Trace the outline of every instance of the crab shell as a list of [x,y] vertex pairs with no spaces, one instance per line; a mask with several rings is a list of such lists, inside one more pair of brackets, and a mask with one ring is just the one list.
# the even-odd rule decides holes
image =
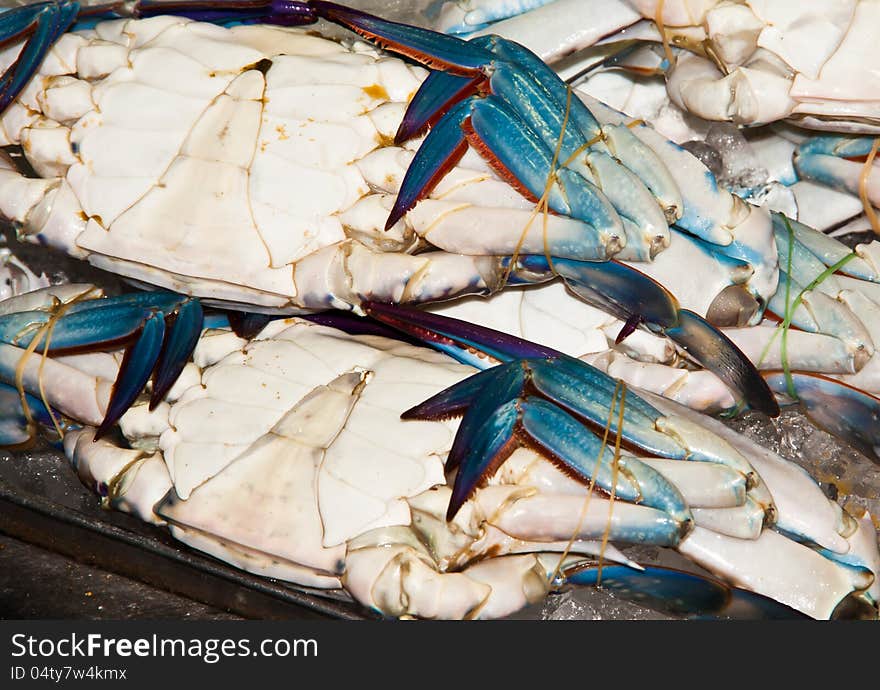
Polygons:
[[[0,120],[0,142],[21,144],[41,179],[26,179],[9,169],[0,173],[0,209],[27,236],[132,279],[219,301],[273,311],[351,307],[364,298],[420,302],[497,290],[503,278],[498,256],[544,250],[544,223],[532,223],[534,205],[496,177],[476,154],[470,154],[436,188],[433,194],[387,232],[383,226],[413,152],[388,145],[425,71],[357,44],[353,49],[300,30],[257,26],[224,28],[171,17],[103,22],[90,34],[65,34],[54,48],[39,74]],[[547,220],[547,232],[564,240],[586,231],[584,222],[554,215]],[[5,52],[5,63],[15,58],[15,46]]]
[[[7,143],[20,142],[42,178],[27,178],[10,169],[0,171],[0,210],[36,241],[55,246],[130,279],[253,310],[294,312],[332,307],[355,309],[362,300],[427,302],[499,291],[506,276],[498,257],[511,253],[544,254],[546,237],[571,238],[584,231],[584,224],[562,215],[534,221],[534,205],[496,177],[479,157],[471,153],[425,199],[388,233],[381,228],[413,152],[387,144],[424,72],[358,44],[354,50],[302,31],[256,26],[226,28],[161,16],[150,20],[104,22],[91,33],[64,35],[20,99],[0,120]],[[716,194],[698,198],[697,207],[718,219],[723,241],[747,245],[747,270],[721,265],[692,243],[677,241],[641,268],[676,295],[685,308],[707,315],[718,295],[733,283],[743,284],[765,304],[777,289],[778,265],[769,214],[718,188],[703,164],[643,125],[632,128],[677,174],[683,188],[695,180],[709,180]],[[855,324],[856,336],[828,354],[828,339],[797,349],[809,367],[842,376],[856,373],[874,351],[867,333]],[[774,331],[744,330],[736,343],[757,361]],[[702,392],[692,397],[711,410],[727,406],[729,396],[715,384],[710,402]],[[587,101],[603,122],[626,124],[628,118],[596,102]],[[659,359],[632,341],[629,350],[643,359]],[[606,349],[607,340],[597,349],[563,349],[577,356]],[[609,318],[601,326],[607,335],[618,323]],[[846,325],[857,319],[840,306]],[[778,366],[777,347],[766,364]],[[865,387],[876,391],[872,376]]]
[[[584,513],[585,487],[530,450],[518,449],[449,524],[444,515],[450,497],[443,467],[458,421],[401,421],[398,410],[472,374],[472,370],[431,351],[376,336],[354,336],[296,319],[275,321],[250,343],[225,330],[206,331],[179,385],[153,413],[140,404],[127,413],[120,426],[133,448],[122,449],[105,440],[94,442],[91,427],[67,435],[64,446],[82,480],[102,494],[109,505],[170,528],[175,538],[253,572],[316,587],[344,587],[356,600],[387,615],[450,618],[503,616],[546,596],[562,551],[633,565],[626,556],[600,538],[608,527],[633,535],[664,516],[645,506],[593,496]],[[877,596],[870,571],[880,568],[871,521],[855,521],[827,499],[801,469],[693,413],[683,418],[674,403],[660,403],[674,433],[729,463],[645,460],[669,476],[693,507],[697,526],[677,548],[682,554],[736,584],[770,595],[815,617],[828,617],[842,596],[868,588]],[[781,523],[824,545],[825,555],[770,530],[754,519],[754,503],[765,480]],[[755,488],[747,489],[734,465],[761,473]],[[869,565],[852,571],[832,559],[851,558]],[[717,490],[732,482],[739,491]]]
[[[31,240],[55,247],[131,279],[230,304],[275,311],[357,307],[361,300],[426,302],[497,291],[506,277],[498,257],[543,253],[560,245],[575,259],[606,258],[625,238],[599,233],[598,247],[581,239],[598,233],[586,223],[561,214],[536,218],[535,205],[494,174],[479,155],[470,150],[425,199],[387,232],[383,226],[419,141],[402,148],[389,145],[408,101],[425,73],[358,43],[352,49],[302,31],[261,26],[219,27],[172,17],[102,22],[91,33],[64,34],[25,91],[0,120],[0,143],[20,144],[41,179],[26,178],[9,169],[0,171],[0,210]],[[704,226],[710,241],[724,246],[737,239],[752,245],[754,275],[748,288],[765,299],[775,290],[777,275],[768,214],[748,207],[715,184],[703,165],[642,126],[632,132],[663,161],[657,165],[674,171],[689,214]],[[15,58],[17,45],[6,50],[5,63]],[[625,117],[608,111],[613,126]],[[711,301],[711,289],[699,294]]]

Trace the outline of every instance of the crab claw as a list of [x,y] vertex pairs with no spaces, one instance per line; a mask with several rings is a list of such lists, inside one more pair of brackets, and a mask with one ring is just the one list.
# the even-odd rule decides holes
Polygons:
[[501,99],[469,97],[453,107],[432,129],[409,166],[386,226],[391,227],[420,200],[426,196],[463,155],[469,143],[482,153],[499,174],[533,202],[546,195],[549,208],[555,212],[582,221],[587,227],[576,237],[567,236],[547,247],[552,254],[585,260],[605,259],[619,252],[626,242],[622,220],[608,198],[596,186],[572,169],[562,168],[554,171],[554,152],[538,134],[524,125],[516,112]]
[[771,389],[782,396],[801,403],[808,417],[818,426],[857,448],[869,458],[880,462],[880,398],[836,380],[822,375],[794,372],[787,376],[782,371],[764,375]]
[[433,127],[453,106],[465,98],[477,92],[484,76],[464,77],[441,71],[431,71],[414,95],[405,113],[394,139],[395,145],[401,145],[407,141],[424,133],[429,127]]
[[695,313],[681,308],[673,295],[651,278],[626,264],[614,261],[603,263],[582,262],[555,258],[551,265],[544,256],[524,256],[517,259],[517,273],[526,276],[551,272],[561,276],[570,289],[586,302],[604,310],[625,322],[623,336],[637,326],[669,338],[691,357],[716,375],[736,393],[742,402],[771,416],[779,416],[779,407],[767,384],[747,357],[726,335]]
[[[461,407],[474,390],[447,461],[447,468],[458,469],[446,518],[450,521],[479,486],[520,446],[532,447],[542,453],[565,472],[620,498],[659,510],[669,518],[648,525],[641,524],[634,530],[648,537],[651,543],[675,544],[689,531],[692,521],[688,507],[678,490],[660,474],[634,457],[617,455],[567,410],[586,411],[593,419],[598,397],[585,386],[578,392],[562,385],[556,398],[551,398],[545,378],[552,378],[558,362],[554,357],[514,361],[478,374],[403,413],[401,418],[428,419],[448,416]],[[628,541],[638,540],[635,532],[617,536]]]
[[647,566],[640,570],[624,565],[609,564],[600,566],[590,563],[573,567],[563,573],[566,583],[575,585],[600,586],[612,592],[617,596],[670,614],[690,617],[747,620],[788,619],[810,619],[806,615],[772,598],[729,585],[714,578],[671,568],[656,566]]
[[69,29],[75,21],[79,11],[79,3],[75,1],[63,1],[61,2],[43,2],[7,10],[0,14],[0,45],[7,45],[25,38],[24,45],[17,59],[0,77],[0,112],[4,111],[19,94],[34,75],[51,47],[63,33]]
[[155,365],[153,384],[149,406],[152,411],[169,391],[178,378],[195,347],[202,330],[204,316],[200,301],[186,298],[175,310],[166,313],[165,322],[169,327],[158,358]]
[[[424,199],[471,145],[504,180],[533,202],[543,198],[553,212],[571,217],[590,226],[582,243],[567,237],[565,243],[551,243],[547,250],[552,254],[585,260],[604,259],[628,247],[628,259],[648,259],[667,246],[671,237],[664,212],[640,175],[635,173],[604,149],[602,129],[583,104],[568,93],[564,84],[551,74],[559,89],[555,90],[535,72],[536,68],[520,54],[524,49],[494,38],[470,42],[505,55],[510,52],[512,59],[495,59],[491,64],[490,76],[469,78],[443,73],[433,73],[413,98],[396,137],[399,141],[432,125],[431,130],[417,152],[403,181],[386,227],[390,227],[419,201]],[[627,159],[620,146],[617,155]]]
[[411,58],[433,69],[438,69],[465,76],[473,76],[482,71],[492,60],[491,54],[466,41],[434,31],[401,23],[389,21],[367,13],[323,0],[312,0],[309,4],[319,16],[342,26],[392,52]]
[[203,311],[198,300],[167,292],[145,292],[98,300],[86,300],[68,305],[56,314],[50,308],[0,315],[0,341],[42,353],[68,354],[106,348],[110,346],[125,347],[125,352],[104,419],[96,434],[98,439],[113,426],[137,398],[152,375],[153,383],[150,405],[151,409],[159,403],[177,379],[194,348],[202,329]]
[[[617,420],[607,417],[619,382],[604,372],[582,361],[545,346],[489,328],[458,319],[409,307],[367,301],[361,306],[369,316],[464,363],[483,370],[497,365],[535,359],[553,360],[556,366],[531,372],[530,383],[596,429],[608,428],[611,434],[618,434]],[[620,429],[623,439],[660,457],[675,459],[694,458],[693,451],[687,451],[668,436],[655,430],[663,414],[641,397],[630,392],[623,410],[623,423]],[[486,378],[471,377],[414,408],[420,414],[435,418],[460,414],[470,405],[484,385],[492,382]]]
[[[623,462],[608,456],[594,434],[622,440],[627,448],[636,448],[650,455],[671,460],[693,460],[726,466],[740,477],[736,483],[751,492],[761,482],[747,462],[732,461],[729,453],[705,444],[705,435],[691,431],[687,421],[676,415],[668,416],[636,393],[623,390],[620,382],[586,363],[553,350],[507,334],[470,323],[408,307],[367,302],[362,305],[368,315],[466,363],[486,371],[463,380],[402,414],[406,418],[440,419],[464,415],[447,460],[447,469],[459,469],[449,515],[454,515],[461,503],[521,444],[537,449],[568,473],[618,496],[631,495],[637,486],[643,503],[649,493],[660,511],[686,530],[685,520],[667,491],[628,455]],[[628,467],[613,486],[607,475],[608,462]],[[720,504],[728,505],[730,497],[726,482],[716,481]]]
[[[648,259],[670,243],[667,221],[681,217],[682,203],[677,186],[657,155],[624,127],[604,128],[579,98],[550,68],[526,48],[494,35],[467,41],[429,30],[389,21],[328,2],[316,1],[310,5],[322,17],[346,27],[382,47],[443,72],[430,75],[413,98],[395,138],[397,144],[432,127],[410,167],[386,226],[390,227],[430,191],[463,154],[469,144],[479,151],[496,171],[529,199],[536,200],[549,195],[549,208],[593,226],[613,241],[625,231],[631,241],[629,259]],[[609,256],[623,248],[606,240]],[[560,254],[588,260],[582,250],[580,255]]]
[[[526,77],[533,87],[526,97],[509,86],[509,73],[501,72],[502,79],[493,78],[492,87],[502,97],[509,99],[526,118],[532,117],[539,112],[543,121],[531,119],[536,126],[550,127],[550,139],[555,144],[562,138],[566,153],[562,153],[562,160],[567,160],[577,153],[585,151],[602,152],[614,157],[621,167],[650,192],[668,222],[673,222],[682,218],[684,206],[679,185],[656,152],[639,140],[626,125],[602,125],[590,109],[554,71],[534,53],[518,43],[496,36],[485,36],[470,41],[485,48],[502,61],[510,64],[519,78]],[[607,192],[636,192],[632,180],[624,190],[616,189],[616,183],[602,187]],[[640,212],[646,212],[638,195],[629,199],[630,209],[638,201]],[[574,136],[579,138],[578,147],[572,150],[565,144],[565,140],[571,141]],[[617,209],[626,214],[626,204],[621,203]],[[602,176],[606,178],[608,170],[606,165]]]

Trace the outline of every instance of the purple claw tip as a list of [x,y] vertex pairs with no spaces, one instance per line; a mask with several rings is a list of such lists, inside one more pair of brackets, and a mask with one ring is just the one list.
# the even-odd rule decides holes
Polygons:
[[625,322],[615,340],[615,344],[619,344],[622,342],[634,332],[643,321],[642,317],[638,315],[632,315]]
[[404,116],[396,133],[394,139],[394,143],[396,146],[400,146],[416,136],[418,133],[414,127],[414,118],[410,117],[408,110],[404,115]]
[[403,208],[399,203],[396,202],[389,215],[385,225],[385,231],[389,231],[397,222],[401,220],[406,213],[408,209]]

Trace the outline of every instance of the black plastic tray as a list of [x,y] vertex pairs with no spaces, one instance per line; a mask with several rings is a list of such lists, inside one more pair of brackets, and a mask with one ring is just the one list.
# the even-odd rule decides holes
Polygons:
[[177,543],[163,528],[143,523],[132,516],[102,509],[98,497],[81,484],[61,452],[52,450],[0,454],[0,532],[83,562],[248,618],[267,619],[303,618],[368,619],[374,616],[340,592],[300,588],[279,581],[252,575]]

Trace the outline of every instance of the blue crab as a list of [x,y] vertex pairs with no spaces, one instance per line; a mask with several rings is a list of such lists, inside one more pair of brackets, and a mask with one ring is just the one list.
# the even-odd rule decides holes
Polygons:
[[[800,184],[794,195],[810,224],[823,229],[865,209],[869,226],[878,233],[880,226],[870,204],[877,205],[876,175],[862,165],[880,131],[877,117],[878,75],[872,61],[866,59],[876,38],[880,6],[872,0],[852,0],[844,3],[666,2],[635,0],[595,3],[564,0],[515,2],[488,0],[439,1],[431,14],[437,29],[480,40],[494,33],[522,43],[553,64],[562,78],[595,96],[609,100],[634,117],[646,118],[675,141],[703,140],[711,121],[728,121],[747,128],[746,135],[761,148],[758,163],[769,167],[772,178],[789,186],[801,178],[862,197],[860,205],[811,184]],[[805,129],[833,131],[834,136],[805,138]],[[793,199],[784,203],[790,216],[797,212]],[[775,124],[771,133],[762,124]],[[779,126],[784,121],[798,127]]]
[[[711,175],[690,156],[649,129],[597,104],[586,105],[552,79],[548,88],[539,86],[535,76],[549,75],[535,59],[505,41],[467,43],[381,20],[328,3],[224,4],[237,12],[234,21],[264,21],[281,9],[291,9],[290,21],[310,23],[319,14],[406,55],[445,69],[419,83],[420,74],[399,63],[364,52],[355,53],[301,33],[249,26],[226,30],[163,16],[143,22],[98,24],[91,35],[68,38],[63,50],[76,54],[77,76],[68,72],[40,75],[3,118],[5,136],[35,153],[43,180],[26,179],[11,170],[4,179],[8,191],[0,208],[28,234],[142,282],[186,291],[187,297],[162,293],[101,304],[77,296],[69,307],[52,300],[39,309],[17,309],[7,319],[7,339],[23,344],[38,330],[46,341],[67,338],[84,348],[99,342],[128,345],[123,367],[103,361],[110,375],[82,388],[91,405],[88,416],[75,406],[60,411],[105,432],[123,413],[149,377],[155,376],[153,405],[158,409],[202,328],[197,298],[265,311],[298,312],[336,307],[377,312],[376,300],[424,302],[471,293],[487,293],[512,283],[532,283],[561,276],[572,291],[608,310],[623,323],[624,337],[639,327],[668,336],[692,356],[714,369],[735,390],[737,399],[772,413],[777,409],[768,387],[739,349],[703,318],[718,294],[732,287],[748,299],[737,302],[743,324],[759,321],[765,307],[778,297],[779,252],[807,263],[834,259],[834,252],[817,255],[809,228],[783,233],[784,223],[720,190]],[[277,63],[288,57],[276,47],[282,41],[296,42],[303,51],[333,56],[310,65],[320,67],[337,61],[340,73],[358,64],[366,71],[355,84],[358,126],[366,125],[363,109],[369,110],[368,151],[382,154],[392,137],[401,141],[434,123],[419,152],[407,156],[406,172],[391,175],[387,166],[360,165],[342,208],[322,217],[353,209],[350,198],[362,193],[359,179],[398,195],[372,200],[328,229],[310,218],[296,250],[280,244],[285,234],[264,232],[261,239],[270,247],[268,272],[259,245],[238,245],[219,251],[225,239],[217,230],[224,221],[239,222],[222,204],[212,210],[189,201],[186,184],[213,185],[216,198],[231,197],[235,188],[220,171],[240,176],[248,153],[230,142],[212,166],[201,167],[210,133],[225,132],[232,117],[261,109]],[[94,187],[90,167],[75,159],[84,154],[111,166],[119,164],[117,152],[88,137],[104,123],[89,103],[102,98],[102,114],[113,113],[114,93],[124,92],[144,76],[155,90],[154,53],[172,46],[197,52],[214,44],[233,56],[231,66],[212,67],[207,79],[229,78],[192,108],[212,115],[182,132],[181,141],[166,147],[166,164],[146,180],[149,202],[139,208],[112,195],[89,198],[86,211],[81,201]],[[550,231],[490,236],[493,257],[486,257],[486,238],[475,236],[473,222],[489,217],[478,214],[446,235],[435,230],[460,207],[474,207],[473,199],[489,188],[526,216],[545,204],[556,213],[545,220]],[[662,261],[680,251],[705,261],[719,282],[687,300],[703,301],[697,310],[684,307],[668,291],[626,262],[638,261],[646,273],[662,270]],[[834,309],[824,310],[810,303],[810,310],[793,310],[792,318],[839,341],[851,369],[873,354],[873,345],[860,328],[860,318]],[[497,421],[507,436],[520,434],[525,418],[542,442],[560,444],[559,434],[547,430],[563,421],[574,434],[575,426],[557,412],[559,391],[553,389],[550,402],[521,397],[510,379],[503,381],[516,394]],[[831,601],[798,603],[824,618],[853,592],[870,607],[877,595],[869,594],[873,557],[867,552],[856,561],[857,580],[833,570],[837,587]],[[649,500],[670,515],[664,535],[647,530],[657,543],[697,545],[684,505],[666,488]],[[420,212],[429,219],[422,241],[450,243],[438,252],[377,251],[385,241],[404,245],[406,231],[393,238],[368,232],[385,227],[388,210],[394,226],[417,225]],[[500,461],[492,451],[483,457],[452,457],[469,485],[453,487],[453,502],[440,515],[454,519],[477,484]],[[468,185],[460,167],[449,169],[467,140],[490,159],[477,176],[482,185],[457,199],[448,194]],[[544,352],[498,369],[506,375],[529,373],[522,384],[532,386],[539,375],[566,365],[557,353]],[[850,552],[839,540],[863,533],[851,518],[837,517],[830,532],[794,531],[802,541],[824,540],[833,554]],[[736,526],[725,529],[754,531],[776,512],[766,494],[737,505]],[[607,484],[608,466],[588,480],[638,503],[651,483],[668,485],[649,471],[634,483]],[[24,70],[39,63],[37,49],[46,47],[45,37],[61,31],[59,23],[50,33],[37,31],[4,79],[17,85]],[[33,397],[39,390],[38,359],[21,365],[20,349],[15,364],[5,370],[7,380],[18,378]],[[27,102],[48,110],[73,103],[86,111],[74,109],[59,120],[31,119]],[[266,121],[277,136],[264,147],[294,139],[294,132],[270,117],[256,120],[259,132]],[[662,402],[645,402],[635,426],[657,425]],[[44,420],[50,409],[63,407],[67,388],[49,398],[46,410],[35,407]],[[130,326],[100,318],[107,309],[131,314]],[[167,246],[155,245],[156,235],[139,236],[141,231],[158,229],[172,239]],[[190,534],[191,542],[216,550],[218,545],[200,533]],[[70,441],[72,452],[90,456],[92,434],[83,445]],[[192,273],[193,257],[209,249],[210,261]],[[864,257],[857,278],[869,282],[876,278]],[[541,103],[540,118],[528,120],[525,102]],[[524,150],[534,151],[532,173],[515,154]],[[622,524],[620,538],[631,539],[644,528]],[[494,129],[479,118],[500,123],[507,136],[492,140]],[[733,514],[701,516],[718,528]],[[486,421],[470,415],[462,425],[471,432]],[[155,211],[176,194],[177,198],[157,223]],[[506,180],[526,194],[514,202]],[[646,152],[652,163],[643,169],[635,152]],[[620,193],[624,182],[640,190],[635,196]],[[98,330],[81,331],[77,322],[99,323]],[[255,137],[251,153],[265,153],[263,142]],[[377,81],[377,76],[402,74],[404,80]],[[246,274],[247,260],[264,273]],[[414,92],[406,119],[402,103]],[[743,483],[760,486],[747,470]],[[321,97],[313,97],[309,106],[328,105]],[[33,348],[53,350],[36,337]],[[82,78],[90,68],[97,87]],[[667,229],[670,220],[683,227],[681,231]],[[228,49],[237,43],[244,47],[238,55]],[[339,230],[362,232],[356,239]],[[806,361],[813,355],[805,348],[800,356]],[[148,157],[155,151],[148,144],[142,153]],[[491,439],[483,441],[486,450],[493,451]],[[201,3],[192,12],[210,11]],[[88,88],[89,99],[75,98]],[[674,168],[679,176],[660,174]],[[64,16],[47,8],[47,16]],[[436,414],[451,413],[441,405]],[[182,174],[198,169],[201,175]],[[343,159],[350,174],[350,159]]]
[[[572,128],[558,117],[566,88],[533,56],[504,41],[485,47],[387,21],[330,3],[257,3],[176,5],[175,12],[246,23],[228,30],[170,17],[98,23],[91,34],[65,34],[54,49],[60,60],[39,63],[39,55],[76,16],[77,3],[37,5],[16,10],[21,30],[51,24],[53,30],[34,33],[5,74],[11,85],[42,69],[2,118],[7,141],[21,144],[43,179],[24,178],[9,170],[0,208],[27,236],[139,281],[227,303],[292,313],[331,307],[357,309],[362,299],[427,302],[496,291],[510,284],[550,280],[564,264],[566,280],[580,295],[609,308],[632,329],[639,326],[672,338],[691,356],[716,371],[743,401],[772,413],[777,409],[767,388],[737,348],[702,319],[709,301],[686,311],[670,293],[632,267],[669,251],[671,221],[695,236],[710,265],[721,262],[731,282],[746,280],[755,300],[744,320],[755,320],[776,286],[776,254],[767,214],[746,206],[717,185],[697,161],[645,128],[598,119],[577,99],[570,102]],[[473,141],[490,162],[462,165],[436,187],[451,161],[441,153],[449,145],[461,154],[463,139],[444,142],[444,132],[461,131],[447,113],[400,175],[400,150],[386,145],[391,137],[404,140],[440,114],[429,104],[447,89],[450,79],[462,79],[490,89],[488,97],[461,102],[507,114],[513,148],[505,154],[495,142]],[[249,22],[310,23],[320,15],[403,54],[471,76],[433,75],[418,86],[419,75],[401,63],[347,50],[311,36],[253,25]],[[320,71],[333,63],[330,87],[306,104],[288,100],[308,88],[318,94],[304,63]],[[130,155],[122,156],[114,143],[133,127],[146,127]],[[541,96],[543,116],[519,126],[525,100]],[[166,58],[185,82],[169,93],[161,72]],[[552,143],[561,132],[566,165],[551,174]],[[219,150],[210,149],[216,131],[236,133]],[[535,200],[543,197],[552,213],[536,220]],[[296,194],[276,182],[282,177],[305,183]],[[330,114],[342,94],[353,101],[339,115]],[[594,269],[596,260],[608,268],[600,288]],[[138,103],[148,101],[155,110],[146,122]],[[148,2],[137,11],[148,16],[161,8]],[[401,103],[417,90],[404,119]],[[474,224],[495,229],[475,235]],[[504,181],[527,193],[518,197]],[[443,251],[424,251],[424,242]]]
[[[341,312],[316,316],[323,325],[295,317],[273,319],[251,340],[239,337],[214,313],[178,381],[153,410],[145,397],[119,420],[126,447],[111,439],[94,440],[121,358],[86,354],[25,358],[22,379],[35,420],[46,420],[52,407],[66,452],[79,475],[108,505],[168,528],[181,541],[253,572],[314,587],[339,588],[382,615],[433,618],[487,618],[507,615],[567,584],[602,584],[678,615],[734,617],[876,617],[878,554],[875,530],[868,517],[857,520],[828,499],[803,470],[709,418],[658,396],[628,388],[583,361],[521,339],[420,310],[365,302],[370,321]],[[671,549],[714,576],[638,564],[621,549],[628,544],[648,544]],[[87,300],[98,296],[90,285],[33,292],[7,302],[7,309],[72,297]],[[454,356],[400,341],[396,329]],[[3,345],[0,362],[16,347]]]
[[[293,313],[334,307],[358,310],[363,299],[425,303],[561,277],[571,291],[621,320],[620,341],[638,327],[672,339],[681,352],[712,370],[734,391],[737,402],[775,413],[777,405],[752,363],[849,376],[872,360],[872,299],[841,306],[831,280],[824,283],[832,301],[811,290],[791,316],[798,335],[797,359],[786,363],[773,328],[758,326],[766,308],[783,319],[791,307],[785,300],[848,250],[822,243],[806,228],[799,228],[793,243],[812,271],[780,281],[781,256],[791,241],[780,220],[721,189],[703,164],[658,134],[593,100],[576,98],[533,54],[497,37],[469,42],[384,20],[331,3],[174,3],[178,15],[244,24],[228,30],[167,16],[98,23],[90,33],[61,35],[52,61],[40,63],[40,56],[80,12],[77,3],[46,3],[6,14],[11,38],[36,30],[4,75],[11,89],[40,69],[1,120],[8,143],[21,143],[42,179],[26,178],[11,170],[4,174],[0,208],[28,236],[136,280],[240,308]],[[286,30],[251,24],[309,24],[320,16],[441,71],[425,76],[394,61]],[[131,109],[155,97],[162,137],[149,134],[124,158],[116,148],[143,113]],[[864,295],[877,278],[872,245],[845,268]],[[173,109],[159,109],[164,61],[187,76],[186,95],[169,94]],[[387,144],[409,138],[434,123],[416,154]],[[467,141],[488,158],[488,167],[473,156],[445,176]],[[281,93],[300,94],[304,88],[314,96],[306,107],[287,105]],[[244,133],[216,151],[208,146],[217,131]],[[352,99],[339,120],[327,111],[343,94]],[[297,193],[272,181],[283,177],[310,183]],[[334,82],[321,92],[304,64]],[[148,2],[134,8],[145,16],[170,8]],[[120,8],[87,9],[86,18],[106,17]],[[199,62],[222,47],[224,57],[209,68]],[[271,106],[263,111],[264,90],[277,86]],[[532,223],[543,204],[555,212]],[[306,108],[294,117],[272,109]],[[692,275],[678,270],[683,263],[701,268]],[[501,118],[504,130],[479,124]]]

